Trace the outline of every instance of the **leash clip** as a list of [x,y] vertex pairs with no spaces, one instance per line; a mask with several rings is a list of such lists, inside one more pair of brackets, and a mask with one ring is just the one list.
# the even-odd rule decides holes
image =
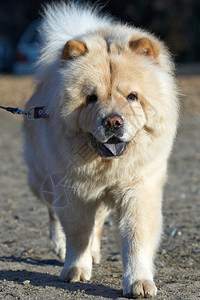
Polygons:
[[28,120],[33,120],[43,118],[48,118],[48,113],[47,115],[45,106],[34,106],[30,107],[28,111],[23,111],[17,108],[9,107],[0,106],[0,109],[3,109],[14,114],[21,114],[26,115]]
[[43,106],[39,107],[35,106],[31,106],[33,107],[30,107],[27,113],[27,119],[29,120],[33,120],[41,118],[46,118],[48,117],[45,111],[45,107]]

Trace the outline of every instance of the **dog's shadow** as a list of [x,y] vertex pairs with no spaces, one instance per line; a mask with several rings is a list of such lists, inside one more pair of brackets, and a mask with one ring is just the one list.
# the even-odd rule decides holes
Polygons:
[[[103,284],[79,282],[75,283],[67,283],[60,280],[58,276],[49,274],[29,271],[22,269],[24,270],[0,270],[0,280],[12,281],[17,283],[23,285],[25,280],[30,280],[30,285],[44,287],[48,286],[65,289],[67,291],[71,293],[80,290],[84,290],[86,295],[99,296],[112,299],[115,299],[122,296],[122,290],[115,289],[110,287]],[[0,257],[0,261],[19,262],[23,262],[36,265],[46,265],[62,266],[63,264],[56,260],[38,260],[30,258],[23,258],[12,256],[8,257]]]
[[35,259],[31,257],[25,257],[7,256],[2,256],[1,258],[0,256],[0,261],[15,262],[22,262],[28,264],[42,266],[48,265],[59,266],[63,267],[63,263],[55,259]]

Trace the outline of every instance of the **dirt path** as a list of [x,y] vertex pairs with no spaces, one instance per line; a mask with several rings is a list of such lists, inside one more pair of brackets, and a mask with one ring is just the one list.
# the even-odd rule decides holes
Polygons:
[[[50,249],[48,238],[48,218],[46,208],[34,198],[29,189],[26,179],[26,170],[22,156],[22,136],[20,131],[21,121],[21,116],[12,116],[5,112],[0,112],[0,260],[0,299],[53,299],[122,299],[122,268],[118,244],[116,240],[116,230],[111,218],[106,222],[102,240],[102,264],[94,267],[92,282],[88,283],[67,284],[60,281],[59,276],[62,266]],[[183,99],[183,113],[173,153],[170,162],[170,171],[168,183],[165,190],[163,209],[165,225],[163,239],[156,261],[157,271],[155,278],[158,288],[158,296],[154,299],[165,300],[181,300],[188,299],[193,300],[200,299],[200,166],[200,77],[186,77],[178,79],[186,96]],[[17,105],[22,104],[28,98],[32,91],[31,78],[0,77],[0,99],[2,104]]]

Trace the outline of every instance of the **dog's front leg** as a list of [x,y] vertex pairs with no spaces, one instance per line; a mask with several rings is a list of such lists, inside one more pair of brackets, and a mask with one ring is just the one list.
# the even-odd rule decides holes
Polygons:
[[124,268],[123,281],[123,295],[131,298],[144,297],[153,297],[157,294],[157,289],[153,281],[153,261],[160,238],[162,225],[161,204],[162,193],[161,180],[155,184],[152,184],[152,182],[144,183],[126,192],[126,194],[123,199],[119,211],[119,224],[122,243],[122,255]]
[[65,264],[61,273],[60,278],[65,281],[70,282],[85,281],[90,280],[92,271],[92,262],[91,247],[93,235],[94,220],[95,208],[91,203],[90,205],[84,204],[80,201],[74,199],[73,201],[64,207],[60,208],[57,208],[57,214],[63,227],[64,231],[66,235],[66,253]]

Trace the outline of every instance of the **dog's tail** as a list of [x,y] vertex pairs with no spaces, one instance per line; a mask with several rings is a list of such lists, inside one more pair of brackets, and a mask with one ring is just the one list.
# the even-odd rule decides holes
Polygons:
[[90,7],[92,6],[85,4],[84,5],[76,3],[71,2],[67,4],[65,2],[61,2],[58,4],[53,4],[47,5],[44,9],[43,18],[40,28],[39,26],[40,48],[40,56],[37,64],[38,66],[38,74],[40,78],[44,72],[48,71],[51,66],[56,64],[61,56],[62,49],[67,41],[71,39],[80,38],[84,34],[97,30],[106,25],[110,24],[111,18],[105,15],[102,17],[97,6]]

